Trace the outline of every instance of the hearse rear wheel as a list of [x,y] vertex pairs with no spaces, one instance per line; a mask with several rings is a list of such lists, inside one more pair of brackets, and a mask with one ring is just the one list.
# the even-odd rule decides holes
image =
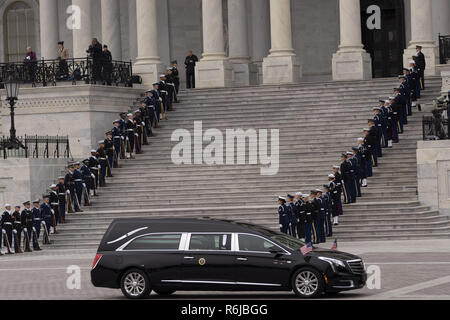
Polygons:
[[303,298],[317,298],[323,293],[324,289],[324,282],[322,277],[319,272],[311,268],[302,268],[295,272],[292,278],[292,287],[294,292],[298,297]]
[[158,290],[154,290],[155,293],[162,296],[168,296],[173,294],[177,291],[173,290],[168,290],[160,289]]
[[124,296],[130,299],[141,299],[145,298],[149,296],[151,291],[150,283],[146,274],[142,270],[136,269],[131,269],[124,273],[121,280],[121,289]]

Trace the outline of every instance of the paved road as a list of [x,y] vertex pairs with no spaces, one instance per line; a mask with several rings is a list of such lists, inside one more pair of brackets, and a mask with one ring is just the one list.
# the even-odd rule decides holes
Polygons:
[[[357,254],[363,257],[370,271],[379,269],[381,273],[379,290],[376,281],[371,281],[369,285],[376,288],[368,288],[331,297],[326,299],[439,299],[450,300],[450,239],[448,240],[399,241],[390,241],[351,243],[340,243],[340,250]],[[44,252],[0,257],[0,299],[76,299],[123,299],[120,290],[114,290],[94,288],[90,283],[89,271],[95,254],[94,250],[73,250],[65,251],[48,249]],[[195,292],[191,293],[177,293],[169,299],[277,299],[296,299],[291,293],[221,293],[217,292],[209,293]],[[70,266],[79,267],[81,272],[80,288],[68,289],[67,282],[70,276],[67,272]],[[150,299],[160,299],[157,295],[152,295]]]

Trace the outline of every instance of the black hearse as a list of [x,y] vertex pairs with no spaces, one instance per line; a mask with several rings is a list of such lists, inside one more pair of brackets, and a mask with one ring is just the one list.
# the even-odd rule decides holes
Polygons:
[[202,219],[119,219],[112,222],[102,240],[92,266],[91,279],[94,286],[121,289],[125,296],[132,299],[145,298],[153,291],[161,295],[169,295],[177,291],[293,291],[298,296],[304,298],[313,298],[325,293],[331,293],[362,288],[365,284],[367,276],[362,258],[346,253],[316,248],[310,253],[304,256],[299,249],[305,244],[296,238],[255,225],[222,220]]

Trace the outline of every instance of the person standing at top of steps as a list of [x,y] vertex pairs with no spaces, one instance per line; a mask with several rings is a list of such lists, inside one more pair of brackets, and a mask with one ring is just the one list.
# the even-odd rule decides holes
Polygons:
[[279,197],[278,200],[279,207],[278,210],[279,222],[280,228],[280,232],[285,233],[283,234],[288,234],[289,230],[289,222],[290,224],[289,215],[289,210],[287,206],[286,205],[286,198],[282,197]]
[[197,56],[193,54],[192,50],[188,50],[188,55],[185,60],[186,72],[186,81],[187,81],[186,85],[187,89],[195,88],[196,87],[195,82],[195,70],[196,64],[199,60]]
[[418,45],[416,47],[416,51],[415,60],[417,64],[419,73],[419,79],[422,91],[423,90],[425,90],[425,82],[424,75],[426,67],[426,60],[425,56],[422,52],[422,46]]
[[[172,66],[172,71],[175,88],[176,93],[178,96],[180,84],[179,72],[178,67],[178,62],[175,60],[171,62]],[[177,99],[178,101],[178,98]]]

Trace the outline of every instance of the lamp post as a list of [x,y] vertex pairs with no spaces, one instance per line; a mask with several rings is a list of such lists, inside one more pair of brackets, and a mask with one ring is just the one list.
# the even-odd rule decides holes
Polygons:
[[14,122],[15,113],[14,109],[17,99],[18,101],[18,96],[20,84],[14,77],[10,77],[5,81],[4,85],[6,93],[6,99],[10,106],[10,113],[11,121],[10,136],[8,140],[4,142],[2,147],[5,149],[21,149],[19,148],[25,149],[25,146],[18,140],[16,136],[15,121]]

